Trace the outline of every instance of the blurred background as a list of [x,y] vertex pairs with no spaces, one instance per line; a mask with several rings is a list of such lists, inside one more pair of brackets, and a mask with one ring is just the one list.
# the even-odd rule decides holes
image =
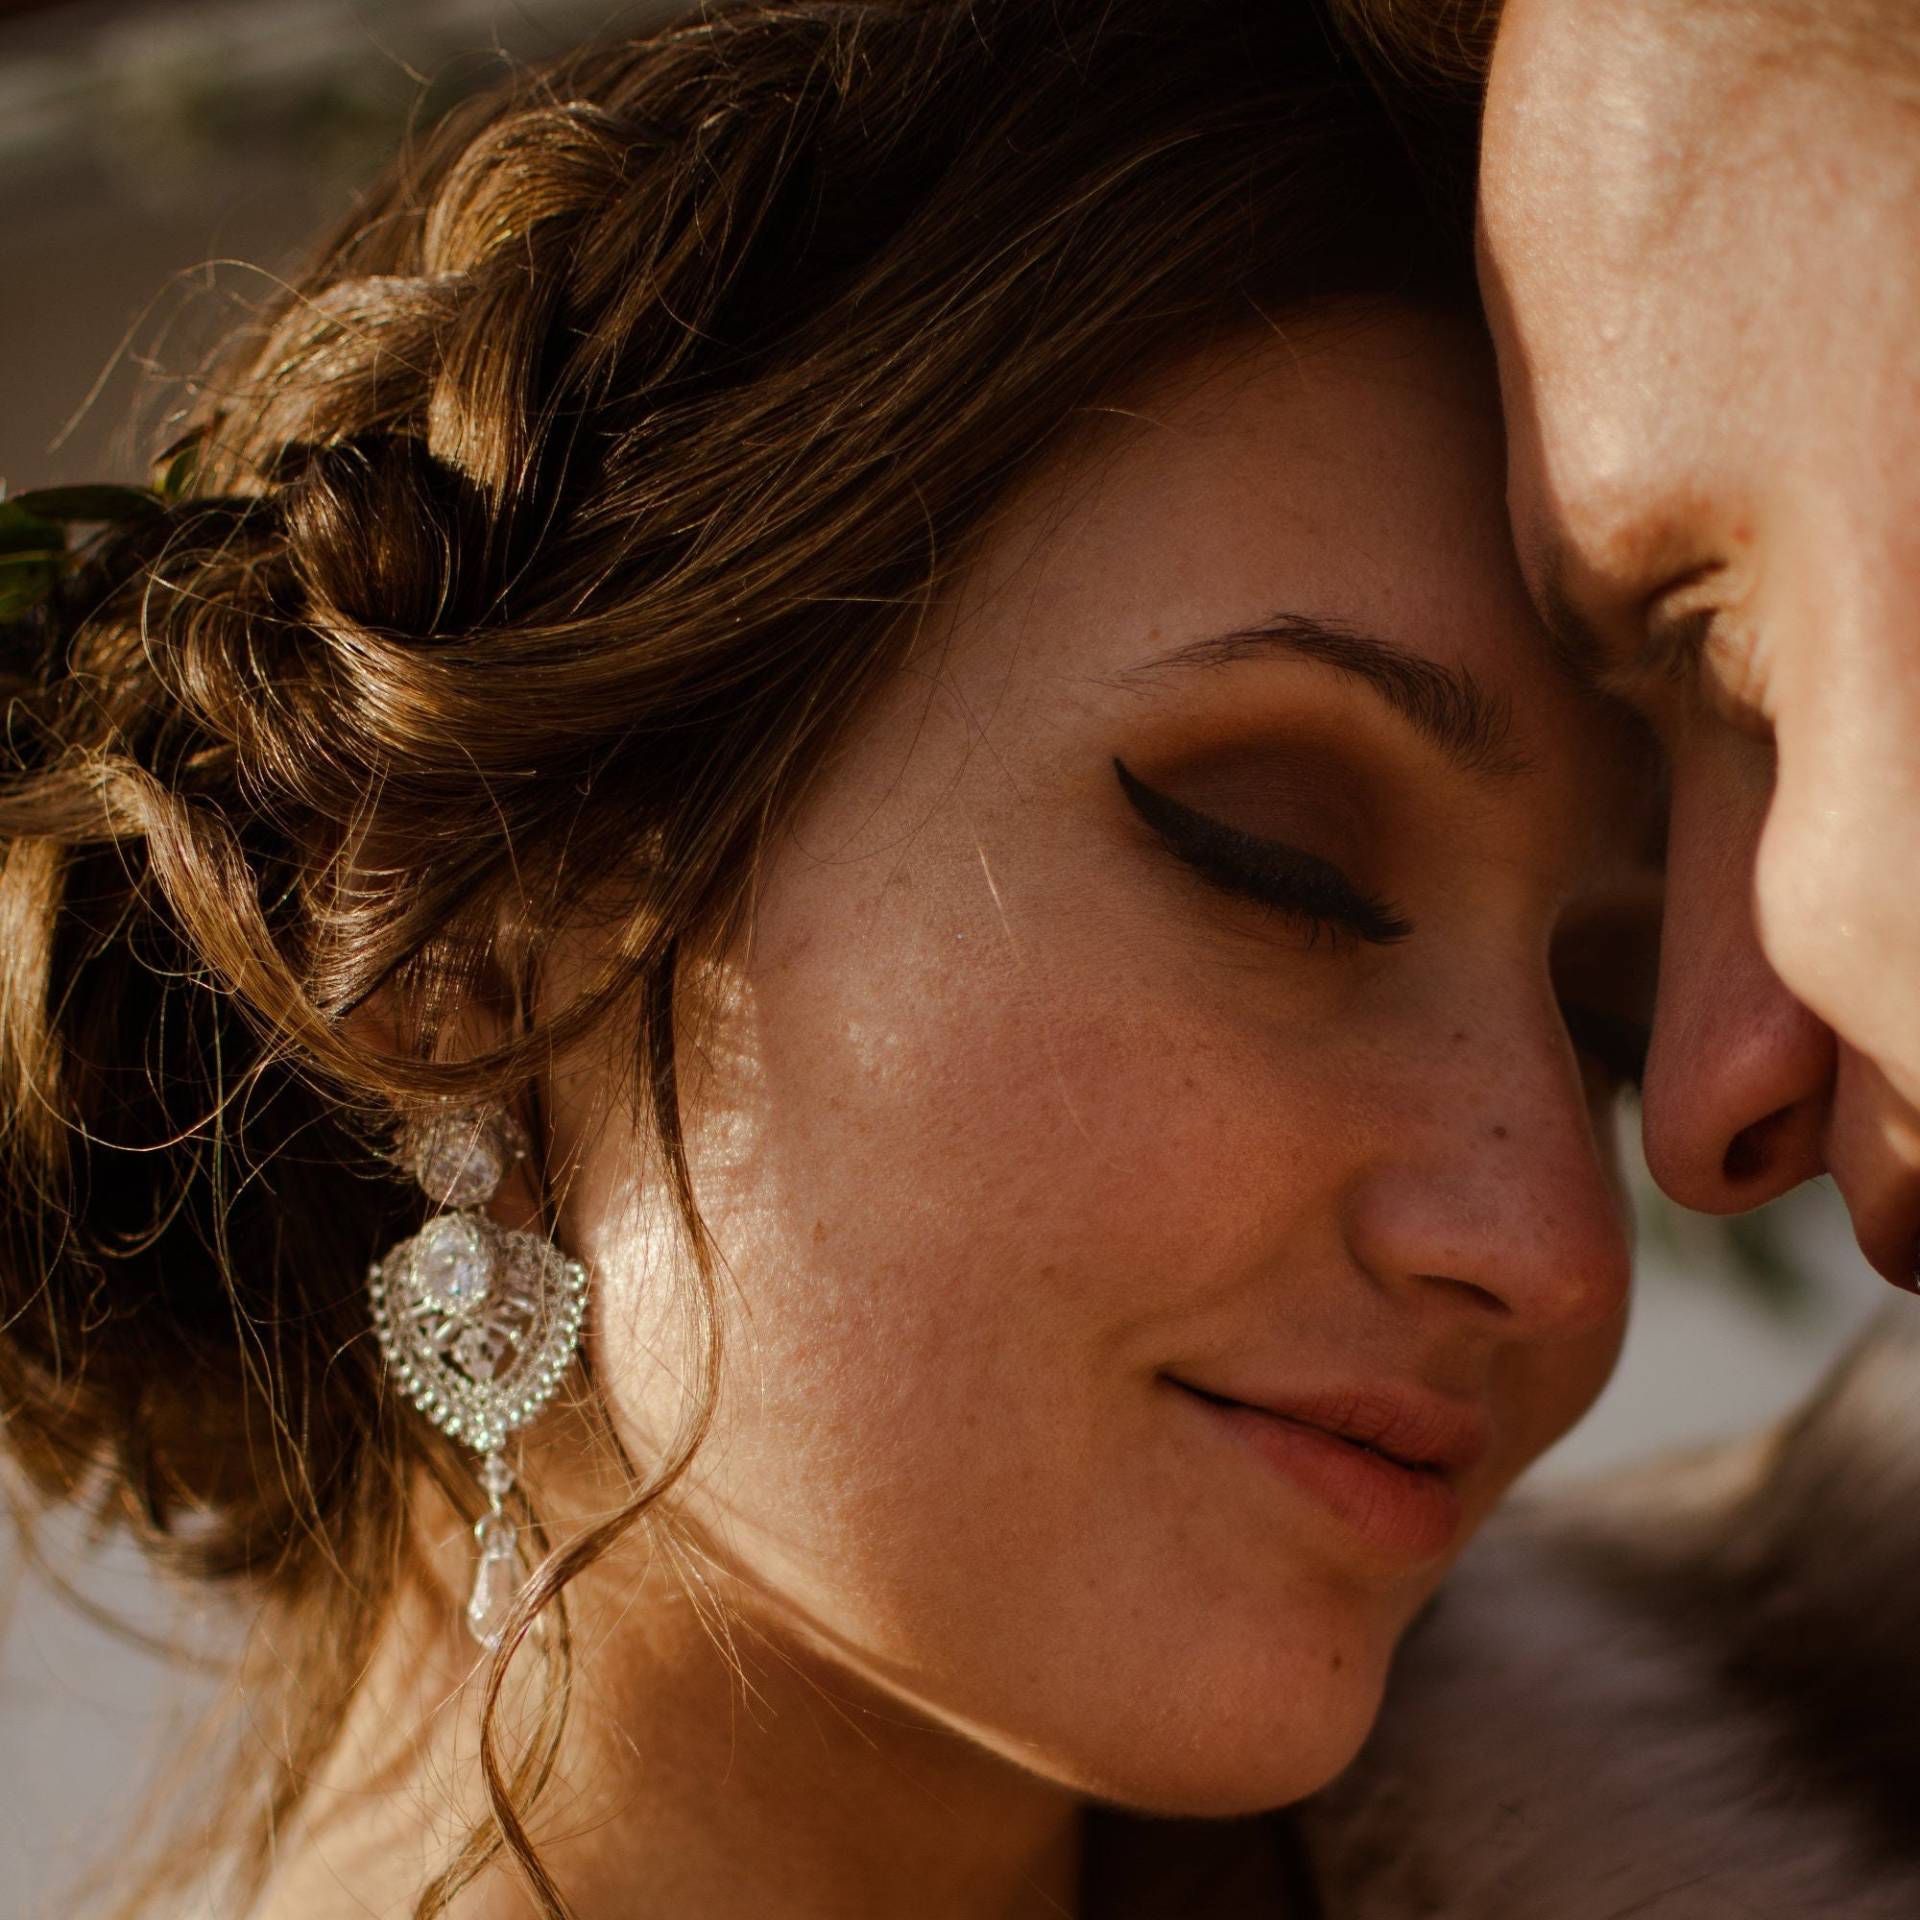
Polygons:
[[[141,480],[200,353],[271,290],[317,231],[351,211],[357,186],[401,138],[515,62],[539,61],[605,25],[636,24],[666,9],[650,0],[200,0],[0,0],[0,482],[11,491],[85,480]],[[155,1634],[178,1635],[214,1656],[234,1641],[234,1624],[155,1590],[128,1553],[54,1529],[50,1541],[79,1594],[59,1597],[0,1523],[0,1920],[67,1914],[61,1887],[115,1845],[148,1784],[194,1764],[186,1732],[217,1684],[205,1671],[182,1670],[87,1616],[102,1607]],[[1535,1470],[1544,1484],[1752,1428],[1793,1405],[1889,1295],[1855,1255],[1842,1208],[1827,1186],[1809,1187],[1735,1228],[1676,1213],[1640,1177],[1642,1279],[1624,1364],[1594,1415]]]

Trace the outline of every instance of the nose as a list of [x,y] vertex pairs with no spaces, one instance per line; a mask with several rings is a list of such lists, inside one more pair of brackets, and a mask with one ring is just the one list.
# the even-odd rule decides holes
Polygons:
[[1756,1207],[1825,1170],[1824,1143],[1837,1057],[1832,1032],[1787,990],[1761,951],[1754,910],[1754,864],[1771,788],[1771,754],[1766,744],[1717,729],[1676,756],[1659,982],[1643,1098],[1645,1157],[1656,1182],[1677,1202],[1700,1211],[1724,1215]]
[[[1913,609],[1920,586],[1920,545],[1913,537],[1915,489],[1886,485],[1884,474],[1906,468],[1861,455],[1872,440],[1852,433],[1834,468],[1801,476],[1796,515],[1778,533],[1767,571],[1773,599],[1756,612],[1778,745],[1778,770],[1755,862],[1753,892],[1760,941],[1785,985],[1832,1030],[1837,1058],[1822,1139],[1825,1161],[1849,1209],[1863,1253],[1888,1280],[1920,1292],[1920,892],[1911,879],[1920,869],[1920,674]],[[1884,419],[1861,423],[1885,432]]]
[[1597,1133],[1580,1068],[1550,993],[1509,1001],[1496,1028],[1450,1027],[1431,1072],[1421,1073],[1421,1113],[1401,1117],[1349,1193],[1344,1225],[1350,1250],[1362,1268],[1382,1286],[1410,1289],[1428,1306],[1474,1319],[1494,1339],[1564,1338],[1619,1323],[1632,1277],[1629,1209],[1613,1167],[1610,1134]]

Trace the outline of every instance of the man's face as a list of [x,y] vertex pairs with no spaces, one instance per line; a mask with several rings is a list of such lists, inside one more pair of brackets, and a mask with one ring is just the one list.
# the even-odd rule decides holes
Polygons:
[[1515,529],[1531,584],[1571,664],[1633,700],[1660,730],[1673,766],[1669,905],[1646,1111],[1649,1164],[1677,1199],[1718,1212],[1745,1208],[1830,1165],[1870,1258],[1889,1279],[1913,1282],[1920,1226],[1920,20],[1885,0],[1726,6],[1710,0],[1510,0],[1489,87],[1481,185],[1483,281],[1500,351]]

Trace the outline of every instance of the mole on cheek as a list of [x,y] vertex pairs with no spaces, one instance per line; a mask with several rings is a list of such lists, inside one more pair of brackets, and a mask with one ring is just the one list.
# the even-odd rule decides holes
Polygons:
[[1493,1139],[1504,1140],[1509,1137],[1509,1128],[1504,1124],[1495,1124],[1491,1130]]

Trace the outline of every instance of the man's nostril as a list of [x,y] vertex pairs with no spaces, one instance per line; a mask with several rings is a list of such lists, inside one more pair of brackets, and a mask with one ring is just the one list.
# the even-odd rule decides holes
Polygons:
[[1774,1157],[1775,1140],[1788,1115],[1781,1110],[1742,1129],[1733,1137],[1724,1154],[1721,1171],[1724,1180],[1731,1186],[1742,1187],[1752,1184],[1765,1176]]
[[1819,1101],[1799,1101],[1781,1106],[1736,1132],[1722,1155],[1720,1204],[1744,1208],[1756,1205],[1825,1170],[1819,1129],[1825,1109],[1824,1093]]
[[1452,1291],[1480,1308],[1501,1316],[1511,1316],[1513,1309],[1511,1303],[1494,1290],[1475,1282],[1442,1274],[1422,1274],[1415,1277],[1428,1283]]

